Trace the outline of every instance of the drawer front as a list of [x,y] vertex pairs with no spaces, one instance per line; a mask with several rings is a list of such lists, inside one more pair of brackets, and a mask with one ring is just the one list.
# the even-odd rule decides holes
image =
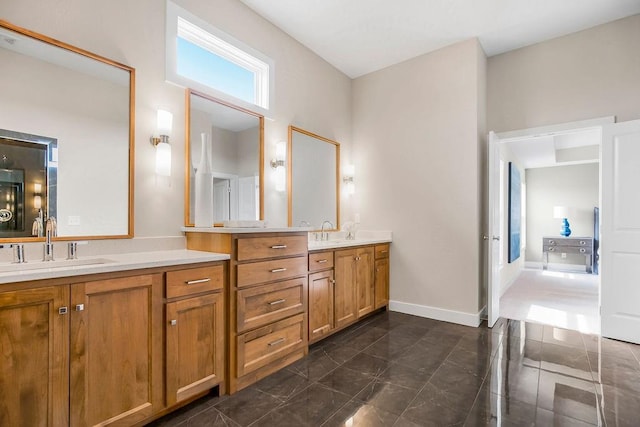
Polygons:
[[250,329],[268,324],[305,311],[307,290],[307,277],[295,279],[246,289],[242,289],[237,292],[237,324],[238,332],[243,332]]
[[587,255],[592,255],[592,247],[588,246],[589,247],[565,246],[543,246],[543,252],[556,253],[578,254]]
[[390,245],[388,244],[378,244],[380,245],[375,245],[375,259],[389,258],[389,249]]
[[308,238],[305,234],[300,236],[265,237],[245,238],[239,238],[237,241],[237,261],[257,260],[269,258],[291,256],[302,255],[307,254]]
[[566,246],[587,247],[591,247],[593,244],[593,238],[562,238],[558,239],[554,238],[543,238],[543,246]]
[[224,285],[224,267],[222,264],[213,266],[166,272],[166,292],[167,298],[172,298],[222,289]]
[[239,377],[243,376],[267,365],[293,352],[300,350],[306,345],[305,318],[303,313],[241,335],[237,336],[237,371]]
[[240,287],[263,283],[272,281],[288,279],[306,275],[307,271],[307,256],[298,257],[243,264],[237,265],[237,286]]
[[334,262],[333,251],[328,251],[324,252],[310,253],[309,256],[309,272],[319,271],[328,269],[333,268]]

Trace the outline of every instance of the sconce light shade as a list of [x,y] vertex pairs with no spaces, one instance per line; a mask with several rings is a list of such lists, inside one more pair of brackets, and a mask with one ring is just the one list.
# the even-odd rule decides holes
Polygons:
[[170,135],[172,128],[172,113],[165,110],[159,109],[157,112],[157,130],[160,135]]
[[155,170],[157,175],[166,176],[171,176],[171,145],[167,142],[161,142],[156,145],[156,163]]
[[42,184],[38,183],[34,183],[33,185],[34,191],[34,200],[33,198],[34,209],[38,209],[38,210],[42,208]]
[[351,195],[355,194],[355,185],[354,181],[355,171],[355,167],[353,164],[349,164],[344,167],[343,183],[345,184],[345,188],[346,194]]
[[34,209],[41,209],[42,207],[42,200],[40,195],[36,195],[35,197],[34,195]]
[[276,191],[281,192],[286,191],[286,175],[285,171],[286,157],[286,143],[283,141],[281,141],[276,144],[276,149],[275,156],[270,163],[272,168],[275,169],[274,173],[275,187]]

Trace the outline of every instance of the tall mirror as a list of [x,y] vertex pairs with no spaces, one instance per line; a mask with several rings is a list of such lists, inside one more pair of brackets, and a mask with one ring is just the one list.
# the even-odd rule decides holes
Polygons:
[[288,143],[288,176],[289,188],[288,221],[289,226],[309,226],[320,230],[324,221],[330,221],[334,229],[339,229],[339,185],[340,143],[290,125]]
[[48,217],[56,218],[58,239],[62,240],[133,237],[132,203],[133,199],[133,148],[134,72],[132,68],[64,43],[0,20],[0,62],[3,68],[0,83],[0,241],[25,241],[43,239],[43,223]]
[[[264,214],[263,201],[264,152],[263,147],[264,118],[259,114],[237,107],[201,93],[188,89],[186,93],[186,103],[187,119],[186,152],[187,169],[185,197],[185,222],[186,226],[200,225],[204,226],[223,225],[231,221],[250,221],[263,219]],[[202,172],[207,172],[206,181]],[[208,219],[203,223],[202,215]]]

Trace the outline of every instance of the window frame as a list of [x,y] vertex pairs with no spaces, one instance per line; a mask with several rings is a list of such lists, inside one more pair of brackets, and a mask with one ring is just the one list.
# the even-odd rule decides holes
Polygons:
[[[165,50],[166,54],[165,67],[165,78],[169,82],[185,88],[191,88],[217,98],[268,117],[273,116],[274,100],[274,80],[275,64],[273,60],[262,53],[231,36],[173,3],[167,0]],[[228,93],[195,80],[190,79],[177,73],[177,42],[178,36],[226,60],[253,73],[256,77],[254,81],[254,91],[256,98],[256,104],[236,97]]]

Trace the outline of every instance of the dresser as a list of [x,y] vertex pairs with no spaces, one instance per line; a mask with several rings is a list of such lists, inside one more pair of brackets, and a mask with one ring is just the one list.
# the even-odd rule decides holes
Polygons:
[[547,270],[548,266],[549,253],[554,253],[577,254],[585,256],[586,272],[590,274],[593,272],[594,250],[594,241],[593,237],[543,237],[543,270]]

